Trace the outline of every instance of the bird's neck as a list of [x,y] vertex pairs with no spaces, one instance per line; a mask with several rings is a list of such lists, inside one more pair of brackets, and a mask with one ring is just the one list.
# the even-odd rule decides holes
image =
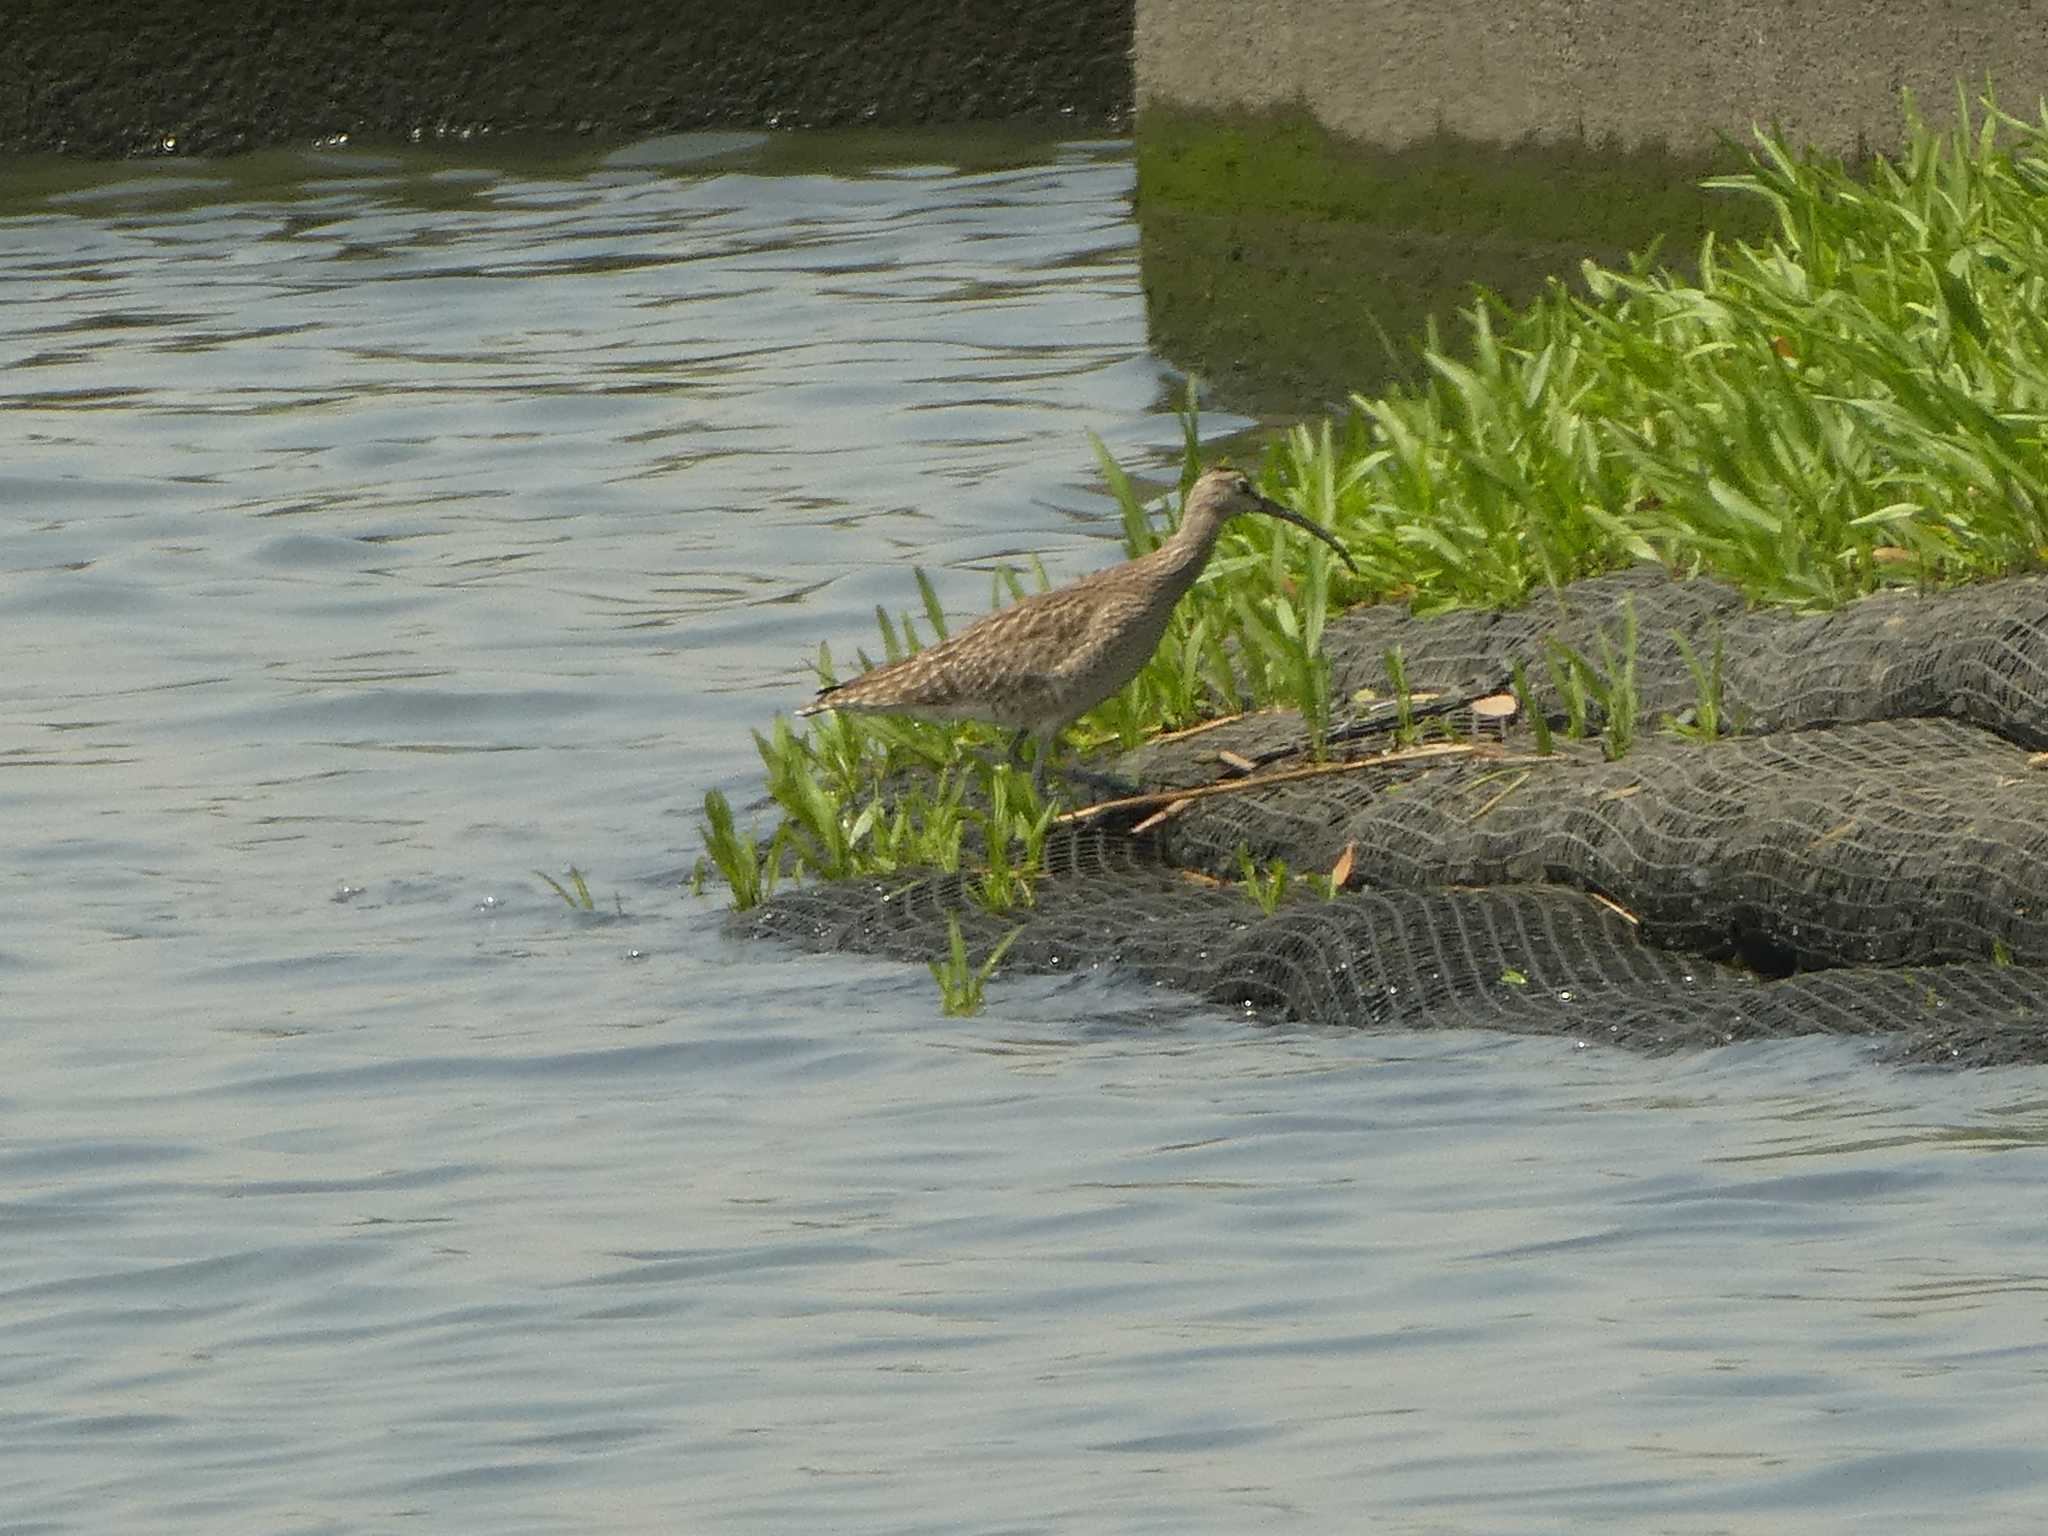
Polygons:
[[1199,518],[1189,518],[1147,558],[1155,562],[1160,571],[1183,592],[1192,586],[1206,564],[1221,527],[1218,521]]

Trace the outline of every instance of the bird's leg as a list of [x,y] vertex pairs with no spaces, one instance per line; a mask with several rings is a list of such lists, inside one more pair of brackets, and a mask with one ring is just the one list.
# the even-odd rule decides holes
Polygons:
[[1066,776],[1070,781],[1086,785],[1094,793],[1116,798],[1140,794],[1145,787],[1140,782],[1117,774],[1073,764],[1066,769]]
[[1118,775],[1084,765],[1076,751],[1060,767],[1060,779],[1069,789],[1082,785],[1092,794],[1115,798],[1139,793],[1141,788],[1137,782]]
[[[1056,775],[1061,795],[1071,794],[1078,786],[1094,794],[1120,797],[1140,793],[1142,787],[1137,781],[1082,765],[1077,754],[1066,754],[1057,766]],[[1045,799],[1047,770],[1059,754],[1059,733],[1040,737],[1033,781],[1041,802]]]

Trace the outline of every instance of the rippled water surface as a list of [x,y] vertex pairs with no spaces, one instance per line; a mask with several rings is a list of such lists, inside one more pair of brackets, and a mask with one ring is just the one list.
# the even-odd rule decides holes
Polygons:
[[[861,644],[922,562],[961,612],[983,607],[993,560],[1038,550],[1061,577],[1114,558],[1085,432],[1144,466],[1176,441],[1165,368],[1147,353],[1125,146],[699,138],[516,164],[343,153],[173,168],[0,166],[0,1015],[0,1527],[11,1532],[207,1531],[1732,1532],[2033,1529],[2048,1506],[2047,1074],[1898,1073],[1837,1042],[1649,1060],[1557,1042],[1313,1032],[1259,1025],[1103,980],[999,982],[981,1018],[946,1021],[921,970],[738,946],[683,888],[704,789],[752,794],[750,728],[802,697],[816,643]],[[600,911],[572,913],[532,872],[586,871]]]

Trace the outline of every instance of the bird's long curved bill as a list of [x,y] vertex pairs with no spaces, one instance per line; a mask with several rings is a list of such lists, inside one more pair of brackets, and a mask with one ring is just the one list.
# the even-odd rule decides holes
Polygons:
[[1356,575],[1357,568],[1348,552],[1338,540],[1324,527],[1290,508],[1259,495],[1256,499],[1260,512],[1303,529],[1329,545]]

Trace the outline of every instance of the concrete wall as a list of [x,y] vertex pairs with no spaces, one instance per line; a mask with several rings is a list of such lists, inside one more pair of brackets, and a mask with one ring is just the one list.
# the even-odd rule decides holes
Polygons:
[[1990,71],[2006,107],[2030,118],[2048,86],[2048,4],[2041,0],[1255,0],[1136,0],[1136,84],[1139,109],[1158,103],[1209,112],[1302,106],[1333,133],[1380,146],[1400,146],[1441,133],[1494,142],[1610,137],[1631,148],[1662,141],[1676,151],[1707,148],[1721,132],[1742,135],[1753,121],[1778,121],[1796,141],[1844,151],[1893,143],[1899,131],[1899,91],[1910,88],[1929,117],[1946,112],[1958,79],[1978,83]]
[[550,0],[266,0],[0,0],[0,153],[59,152],[102,157],[141,153],[223,153],[347,134],[357,141],[398,141],[439,132],[586,133],[612,138],[707,126],[891,125],[1024,118],[1074,123],[1081,132],[1120,122],[1130,107],[1131,0]]

